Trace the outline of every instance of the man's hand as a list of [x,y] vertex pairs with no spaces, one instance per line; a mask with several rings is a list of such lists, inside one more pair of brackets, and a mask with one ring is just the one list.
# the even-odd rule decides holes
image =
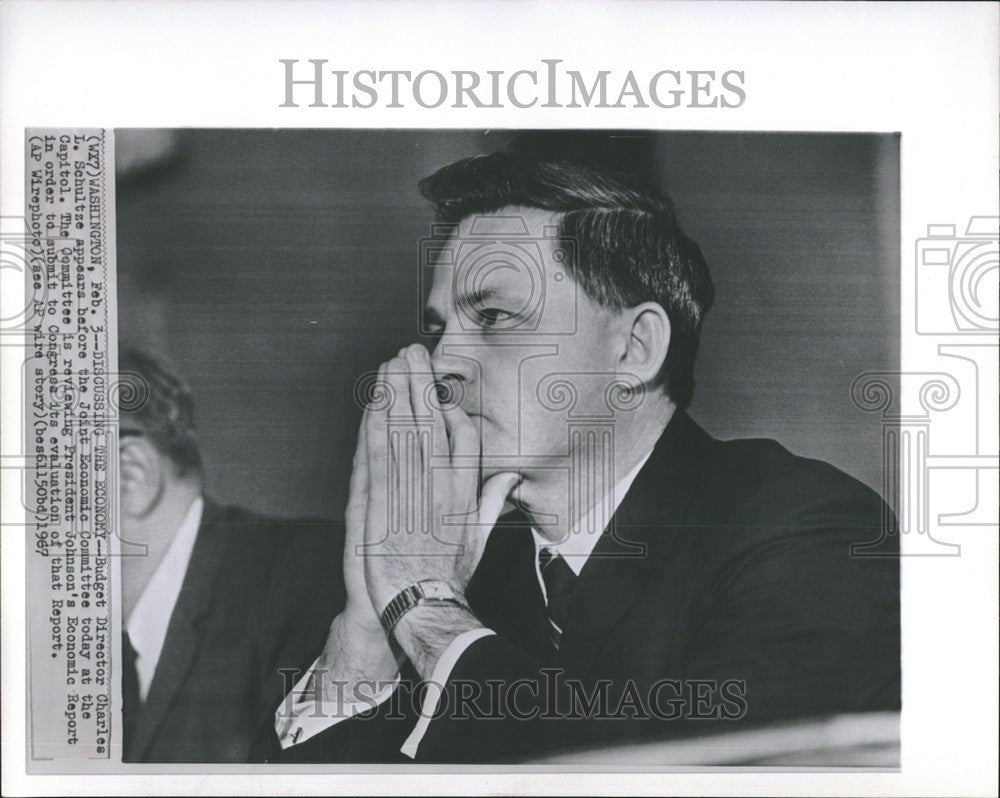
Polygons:
[[[333,620],[324,650],[317,663],[319,670],[325,672],[323,693],[325,701],[354,700],[353,685],[361,680],[378,680],[391,681],[397,675],[397,661],[371,603],[366,585],[364,556],[365,518],[367,510],[369,486],[365,420],[363,418],[353,462],[349,498],[345,516],[346,528],[343,567],[346,590],[346,604],[344,610]],[[348,685],[346,693],[339,688],[342,684]]]
[[369,499],[369,470],[366,439],[368,410],[366,409],[359,429],[357,445],[353,460],[348,503],[345,516],[346,528],[343,567],[347,598],[344,612],[354,627],[373,636],[385,636],[369,596],[366,582],[364,549],[366,517]]
[[[484,546],[507,497],[520,477],[514,473],[497,474],[480,487],[480,432],[459,406],[443,409],[429,398],[435,396],[435,381],[429,356],[425,347],[413,344],[380,368],[379,378],[393,400],[388,408],[369,409],[365,419],[368,468],[368,496],[364,535],[366,544],[365,570],[367,590],[377,614],[402,590],[425,579],[444,580],[461,596],[481,558]],[[446,607],[419,607],[405,615],[397,627],[396,639],[422,675],[456,634],[481,625],[461,609]]]

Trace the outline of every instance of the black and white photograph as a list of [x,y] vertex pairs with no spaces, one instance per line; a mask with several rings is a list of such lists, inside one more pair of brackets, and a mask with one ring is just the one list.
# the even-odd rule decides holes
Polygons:
[[881,427],[851,399],[858,375],[898,370],[898,138],[891,135],[656,133],[640,131],[329,131],[121,130],[116,133],[119,375],[137,388],[120,413],[124,762],[555,762],[897,766],[900,699],[899,535],[883,496]]
[[997,3],[769,0],[378,0],[143,0],[0,0],[0,700],[3,795],[708,795],[997,796],[1000,486],[1000,7]]

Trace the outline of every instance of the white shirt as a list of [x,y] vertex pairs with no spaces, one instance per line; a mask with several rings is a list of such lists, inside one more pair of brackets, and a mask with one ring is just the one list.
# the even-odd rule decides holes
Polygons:
[[536,545],[536,572],[543,595],[547,601],[546,587],[540,573],[538,553],[542,548],[548,548],[553,554],[557,554],[563,558],[577,577],[581,571],[641,469],[645,464],[652,453],[651,449],[615,486],[611,493],[591,508],[574,523],[565,539],[557,542],[549,542],[535,527],[531,531]]
[[[578,576],[634,480],[650,456],[651,448],[631,471],[617,483],[611,493],[578,518],[563,541],[550,543],[533,527],[532,531],[537,553],[543,546],[564,557],[574,574]],[[290,695],[299,697],[291,705],[291,714],[283,714],[287,701],[275,713],[275,727],[283,749],[305,741],[344,719],[372,708],[372,702],[352,704],[343,707],[331,717],[306,696],[305,690],[318,659],[296,685]],[[431,676],[416,725],[400,750],[406,757],[415,758],[419,744],[436,712],[443,689],[457,661],[470,645],[480,638],[496,634],[492,629],[478,628],[458,635],[448,646],[439,659]],[[396,682],[373,696],[374,705],[381,704],[391,696],[399,680],[398,676]],[[547,603],[547,595],[537,556],[535,560],[536,576]]]
[[163,647],[171,617],[181,591],[196,539],[203,511],[204,500],[199,496],[193,502],[165,554],[128,618],[126,627],[130,642],[137,655],[136,662],[140,697],[144,702],[149,691]]

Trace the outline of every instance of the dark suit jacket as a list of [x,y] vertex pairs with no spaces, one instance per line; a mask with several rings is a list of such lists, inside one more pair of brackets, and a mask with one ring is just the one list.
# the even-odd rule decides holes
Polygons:
[[[534,548],[528,526],[515,522],[495,528],[466,595],[474,612],[498,634],[473,643],[458,660],[440,705],[442,715],[430,723],[416,761],[445,762],[521,761],[568,747],[620,742],[629,738],[714,733],[776,720],[900,707],[900,616],[898,538],[883,540],[876,557],[852,555],[852,545],[879,540],[885,506],[874,492],[826,463],[796,457],[772,440],[714,441],[684,413],[675,414],[576,581],[558,653],[545,644],[543,603],[534,569]],[[401,761],[398,748],[412,729],[419,701],[404,698],[383,704],[373,717],[349,719],[298,745],[281,752],[273,735],[262,734],[254,755],[272,761]]]
[[159,762],[245,762],[255,735],[274,702],[288,690],[278,669],[305,667],[323,644],[331,618],[343,603],[343,587],[336,578],[343,544],[343,527],[325,522],[268,518],[237,507],[221,507],[206,499],[203,517],[179,598],[172,614],[163,650],[144,706],[136,716],[123,719],[130,761]]

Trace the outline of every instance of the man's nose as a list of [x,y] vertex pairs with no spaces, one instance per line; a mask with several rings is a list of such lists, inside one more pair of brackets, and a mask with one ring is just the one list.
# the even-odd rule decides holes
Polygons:
[[439,339],[431,355],[431,362],[439,392],[439,397],[444,398],[443,394],[453,398],[459,396],[476,378],[477,370],[472,360],[459,354],[461,348],[456,336],[450,336],[446,334]]
[[470,381],[473,376],[467,362],[464,358],[457,357],[452,354],[441,354],[441,344],[434,351],[431,362],[436,381],[441,382],[457,382],[464,383]]

